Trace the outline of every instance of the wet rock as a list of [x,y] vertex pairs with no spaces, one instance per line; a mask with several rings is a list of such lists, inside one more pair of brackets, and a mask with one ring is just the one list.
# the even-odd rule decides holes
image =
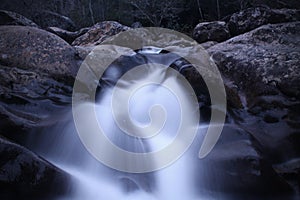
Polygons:
[[249,8],[241,11],[232,15],[228,23],[228,25],[231,35],[237,35],[250,31],[263,25],[271,23],[271,24],[287,22],[298,21],[300,18],[300,12],[299,10],[287,9],[271,9],[264,7],[257,7],[253,8]]
[[218,192],[222,194],[226,194],[233,199],[245,197],[251,197],[261,199],[265,199],[269,197],[277,198],[280,195],[292,195],[293,191],[289,184],[280,178],[280,176],[275,172],[270,164],[267,160],[265,160],[260,151],[260,147],[254,138],[246,131],[236,126],[229,125],[225,125],[222,132],[221,136],[213,150],[203,160],[198,160],[199,164],[199,168],[198,169],[199,175],[196,180],[198,187],[209,191]]
[[0,32],[1,36],[0,41],[0,63],[6,66],[11,66],[26,70],[43,72],[48,74],[55,79],[59,79],[65,82],[72,83],[79,67],[75,49],[60,38],[55,35],[43,30],[31,27],[17,26],[0,26]]
[[212,41],[221,42],[227,40],[230,36],[228,28],[225,22],[221,21],[217,21],[213,22],[207,22],[199,23],[195,28],[193,32],[193,37],[197,42],[202,43],[208,41]]
[[52,197],[53,198],[68,192],[68,183],[70,179],[69,175],[33,153],[21,146],[1,138],[0,139],[0,199],[43,199]]
[[57,81],[47,74],[35,71],[21,69],[16,67],[9,67],[1,65],[0,66],[0,134],[5,135],[6,137],[19,142],[24,142],[24,138],[26,137],[26,133],[29,133],[33,128],[48,127],[56,123],[57,121],[62,120],[59,116],[64,113],[66,108],[71,104],[72,87]]
[[129,30],[130,28],[119,23],[114,21],[103,21],[105,22],[100,22],[91,27],[89,31],[76,39],[72,44],[72,45],[77,46],[90,46],[97,45],[101,44],[104,40],[123,31]]
[[274,170],[288,181],[295,189],[296,190],[300,191],[300,158],[296,158],[283,163],[278,163],[280,164],[273,165]]
[[38,25],[37,25],[32,21],[23,16],[16,13],[10,11],[0,10],[0,25],[14,25],[27,26],[38,27]]
[[57,27],[49,27],[47,28],[46,29],[46,30],[60,37],[70,44],[78,37],[79,37],[84,34],[90,29],[88,28],[84,28],[74,32],[68,31],[65,30]]
[[252,31],[233,38],[225,42],[216,45],[208,49],[223,75],[226,80],[231,80],[240,94],[244,95],[244,102],[246,110],[238,114],[235,123],[237,123],[253,137],[260,147],[260,151],[263,156],[263,161],[271,164],[280,163],[296,158],[300,157],[299,144],[299,133],[300,114],[299,112],[300,98],[299,94],[300,88],[300,62],[299,58],[300,46],[300,22],[292,22],[286,23],[262,26]]

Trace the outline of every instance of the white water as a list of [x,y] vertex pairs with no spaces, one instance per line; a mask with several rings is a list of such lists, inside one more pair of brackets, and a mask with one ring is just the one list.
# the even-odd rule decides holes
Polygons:
[[[47,159],[73,176],[70,195],[58,199],[65,200],[69,199],[80,200],[137,200],[141,199],[146,200],[186,200],[209,199],[203,196],[199,196],[195,182],[195,176],[199,176],[199,171],[195,171],[194,162],[197,157],[198,151],[191,150],[186,152],[179,160],[167,167],[158,171],[150,173],[133,174],[117,171],[103,165],[89,154],[80,141],[72,121],[49,131],[51,136],[44,139],[39,145],[40,153]],[[168,145],[176,135],[176,131],[180,122],[180,108],[177,100],[173,93],[162,87],[155,86],[143,87],[133,95],[129,102],[129,110],[132,120],[140,126],[146,125],[150,122],[148,111],[155,103],[163,106],[168,116],[167,120],[160,134],[146,140],[135,139],[125,134],[117,127],[112,115],[111,106],[111,92],[109,89],[96,106],[98,120],[106,135],[114,144],[126,150],[134,152],[148,152],[157,151]],[[86,113],[86,118],[89,118],[90,113]]]
[[[188,152],[173,164],[163,169],[153,173],[133,175],[108,169],[101,164],[89,155],[88,158],[82,158],[81,164],[72,166],[63,164],[56,162],[59,167],[71,174],[74,178],[74,188],[71,196],[62,199],[74,199],[79,200],[83,199],[94,200],[106,199],[115,200],[134,200],[138,199],[149,200],[179,200],[183,199],[190,200],[199,199],[197,198],[195,185],[193,181],[194,173],[193,169],[192,156]],[[157,88],[157,86],[150,86],[144,88],[135,95],[131,100],[131,115],[135,121],[141,125],[149,123],[148,115],[143,115],[154,103],[163,105],[167,113],[172,116],[172,120],[167,121],[163,129],[161,134],[147,141],[148,146],[138,141],[129,141],[128,136],[124,135],[115,125],[110,109],[110,102],[109,95],[105,96],[97,107],[98,119],[106,133],[112,133],[107,136],[111,141],[125,149],[137,152],[144,152],[158,150],[169,144],[172,139],[174,139],[179,118],[178,103],[175,97],[164,88]],[[124,177],[129,179],[136,183],[138,189],[133,191],[124,191],[124,184],[120,184],[120,177]],[[144,188],[142,181],[148,181],[149,188]],[[75,139],[73,138],[63,138],[68,141],[61,142],[65,144]],[[69,145],[75,148],[79,144],[75,134],[76,145]],[[71,133],[69,137],[74,137],[75,133]],[[136,105],[133,108],[132,104]]]

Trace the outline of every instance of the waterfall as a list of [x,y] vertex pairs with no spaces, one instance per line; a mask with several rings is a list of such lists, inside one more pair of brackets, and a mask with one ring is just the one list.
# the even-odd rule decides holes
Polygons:
[[[176,161],[168,166],[154,172],[136,173],[123,172],[113,169],[104,165],[92,156],[83,145],[77,133],[71,111],[64,116],[70,121],[61,123],[51,129],[45,130],[40,139],[34,138],[35,142],[30,142],[38,153],[57,166],[67,172],[72,176],[72,184],[70,187],[70,194],[65,197],[58,198],[61,200],[70,199],[80,200],[84,199],[91,200],[98,200],[102,199],[117,200],[123,199],[133,200],[137,199],[150,200],[179,200],[184,199],[188,200],[203,199],[197,191],[197,187],[194,181],[194,177],[198,175],[193,164],[194,160],[197,159],[198,150],[195,144]],[[78,106],[95,106],[97,120],[105,133],[107,138],[114,144],[120,148],[127,151],[139,153],[146,153],[158,151],[166,147],[169,143],[175,139],[177,130],[179,126],[181,118],[181,112],[178,100],[174,94],[166,88],[156,84],[151,85],[146,85],[140,88],[133,94],[128,102],[129,110],[129,114],[133,122],[141,127],[146,126],[150,123],[149,112],[153,105],[161,105],[167,115],[167,119],[159,134],[149,138],[142,139],[133,137],[124,133],[118,126],[115,121],[111,108],[111,104],[113,91],[111,85],[116,86],[112,81],[111,77],[116,75],[116,72],[106,74],[108,86],[102,88],[101,92],[98,96],[96,103],[86,103]],[[172,55],[162,55],[156,58],[148,48],[145,52],[137,52],[137,56],[143,56],[146,61],[158,59],[169,66],[177,60],[176,56]],[[197,139],[202,138],[201,134],[203,129],[199,128]],[[91,118],[91,113],[86,113],[83,117],[87,119]],[[171,81],[176,82],[175,78],[170,77]],[[118,102],[126,106],[127,102]],[[155,54],[160,55],[156,48]],[[158,76],[166,77],[165,73]],[[115,155],[109,155],[113,158]]]

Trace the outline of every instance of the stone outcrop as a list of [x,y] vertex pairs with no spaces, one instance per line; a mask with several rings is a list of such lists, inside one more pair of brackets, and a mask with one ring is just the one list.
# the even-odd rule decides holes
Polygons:
[[232,15],[228,23],[228,25],[230,32],[233,36],[241,34],[250,31],[263,25],[287,22],[291,22],[300,20],[300,10],[286,9],[271,9],[264,7],[253,7],[255,8],[250,8],[239,12]]
[[225,22],[221,21],[217,21],[213,22],[207,22],[199,23],[195,28],[193,32],[193,38],[199,43],[203,43],[209,41],[223,42],[223,41],[227,40],[230,36],[228,28]]
[[76,39],[72,44],[72,45],[77,46],[90,46],[97,45],[101,44],[104,40],[123,31],[129,30],[130,28],[119,23],[114,21],[106,21],[104,22],[100,22],[91,27],[89,31]]

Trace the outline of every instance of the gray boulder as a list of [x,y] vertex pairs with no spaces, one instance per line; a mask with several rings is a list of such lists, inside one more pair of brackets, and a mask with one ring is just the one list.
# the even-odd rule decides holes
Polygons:
[[114,21],[103,21],[105,22],[100,22],[91,27],[89,31],[76,39],[75,40],[72,44],[72,45],[77,46],[92,46],[101,44],[104,40],[123,31],[129,30],[130,28],[119,23]]
[[300,79],[300,62],[299,58],[300,54],[300,22],[295,22],[293,23],[288,23],[272,25],[266,25],[252,31],[243,35],[238,36],[227,41],[216,45],[208,49],[209,52],[223,74],[235,82],[235,84],[247,91],[248,96],[263,95],[267,95],[271,93],[275,90],[288,96],[300,99],[300,87],[299,83]]
[[227,40],[230,36],[228,28],[225,22],[221,21],[216,21],[212,22],[207,22],[199,23],[195,28],[193,32],[193,38],[199,43],[207,42],[208,41],[212,41],[221,42]]
[[0,32],[1,36],[0,41],[0,63],[7,66],[12,66],[33,71],[39,71],[47,73],[54,78],[63,80],[64,82],[74,78],[78,69],[78,61],[76,56],[76,52],[73,47],[63,40],[55,35],[43,30],[31,27],[17,26],[0,26]]
[[255,139],[261,147],[260,150],[265,160],[273,164],[283,163],[300,157],[299,141],[300,121],[300,58],[300,22],[286,23],[262,26],[252,31],[218,44],[208,49],[209,52],[219,68],[225,79],[231,81],[231,87],[238,91],[243,103],[244,110],[237,113],[235,121]]
[[272,24],[279,23],[296,21],[300,20],[300,12],[299,10],[287,9],[271,9],[264,7],[253,7],[255,8],[250,8],[241,11],[232,15],[228,23],[228,25],[231,35],[235,36],[252,30],[259,27],[260,26],[265,25],[270,23]]

